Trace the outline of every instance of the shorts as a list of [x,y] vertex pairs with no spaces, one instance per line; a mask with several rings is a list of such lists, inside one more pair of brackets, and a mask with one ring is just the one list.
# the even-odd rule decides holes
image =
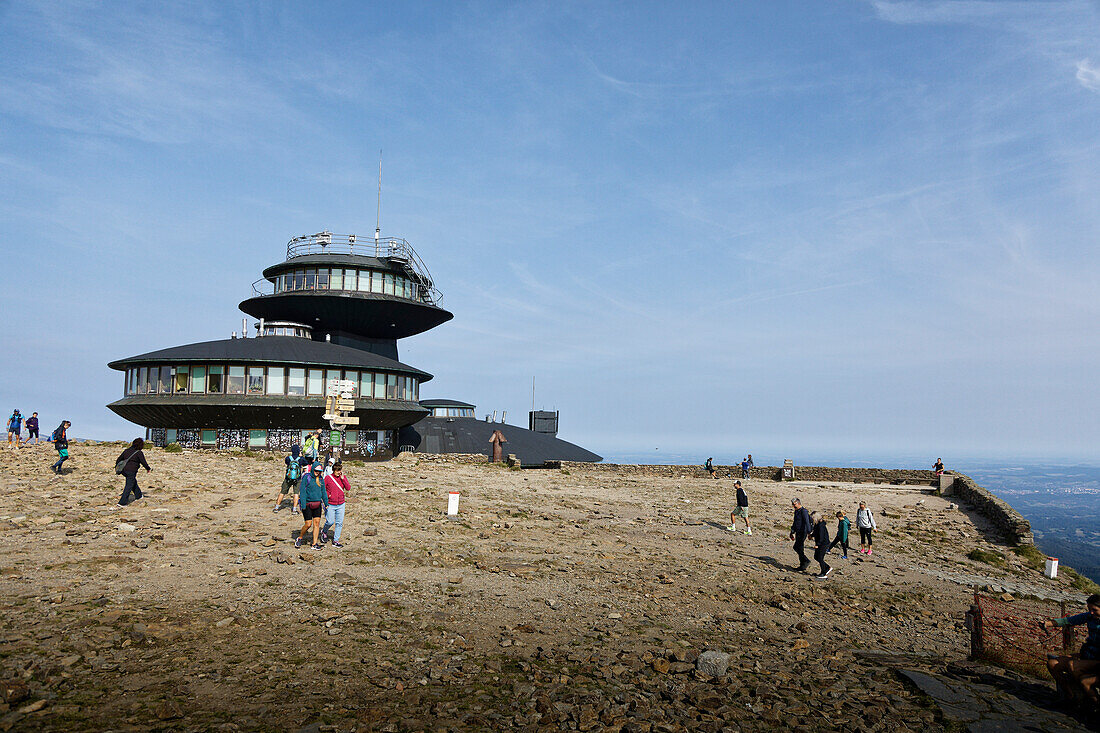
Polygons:
[[39,431],[36,429],[29,429],[28,432],[28,439],[32,437],[37,438],[35,439],[39,438]]
[[292,480],[288,478],[284,478],[281,489],[281,494],[286,494],[299,495],[299,489],[300,479],[296,480]]
[[747,520],[748,516],[747,507],[740,506],[736,506],[732,513],[732,516],[737,517],[741,517]]
[[315,509],[310,509],[306,504],[302,504],[300,507],[302,513],[303,519],[307,521],[324,517],[325,509],[323,502],[319,507]]

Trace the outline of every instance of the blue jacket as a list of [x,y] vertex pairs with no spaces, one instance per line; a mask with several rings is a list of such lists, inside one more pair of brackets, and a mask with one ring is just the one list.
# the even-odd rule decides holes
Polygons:
[[327,506],[327,493],[322,482],[317,481],[312,471],[302,476],[299,487],[299,505],[304,506],[310,502],[315,501],[320,501],[323,505]]
[[1100,659],[1100,620],[1088,612],[1055,620],[1054,624],[1060,627],[1082,625],[1086,625],[1088,634],[1081,650],[1081,658],[1087,660],[1095,660]]
[[793,524],[791,530],[791,534],[805,536],[811,534],[813,529],[808,510],[804,507],[800,507],[795,511]]

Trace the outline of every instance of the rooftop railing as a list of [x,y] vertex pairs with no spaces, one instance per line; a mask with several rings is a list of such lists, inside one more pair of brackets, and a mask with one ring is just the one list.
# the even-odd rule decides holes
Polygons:
[[[360,237],[354,234],[346,235],[323,231],[315,234],[303,235],[290,239],[287,245],[287,261],[300,257],[322,254],[344,254],[375,257],[396,262],[413,277],[415,291],[412,299],[439,307],[442,307],[442,295],[436,287],[426,266],[406,239],[391,237]],[[252,292],[257,296],[271,295],[279,292],[269,280],[261,279],[253,283]]]

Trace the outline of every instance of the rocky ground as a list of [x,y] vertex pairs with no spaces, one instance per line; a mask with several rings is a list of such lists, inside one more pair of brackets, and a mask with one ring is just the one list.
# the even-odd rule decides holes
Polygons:
[[[352,465],[343,549],[294,549],[298,516],[271,510],[282,472],[281,456],[148,450],[153,473],[138,476],[147,498],[114,511],[122,481],[111,470],[121,444],[73,445],[65,476],[56,477],[46,469],[55,454],[47,447],[0,451],[0,695],[0,730],[465,730],[469,729],[675,731],[794,729],[937,730],[955,726],[919,687],[895,672],[889,655],[962,660],[969,649],[963,621],[975,579],[1031,595],[1084,597],[1061,581],[1049,581],[1002,548],[982,519],[914,487],[748,483],[753,536],[725,532],[733,492],[729,480],[632,477],[580,470],[523,470],[402,458],[384,464]],[[797,570],[787,536],[792,492],[811,509],[855,511],[859,498],[867,500],[880,521],[874,557],[832,555],[833,577],[823,582]],[[998,551],[1009,558],[1003,570],[967,558],[974,547]],[[448,491],[462,493],[460,519],[444,518]]]

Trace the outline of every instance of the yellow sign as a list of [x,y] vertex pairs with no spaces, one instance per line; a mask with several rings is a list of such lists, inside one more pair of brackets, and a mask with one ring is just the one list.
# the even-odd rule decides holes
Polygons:
[[333,417],[328,417],[334,425],[359,425],[359,417],[331,416]]
[[355,400],[350,400],[340,399],[336,401],[336,411],[355,411]]

